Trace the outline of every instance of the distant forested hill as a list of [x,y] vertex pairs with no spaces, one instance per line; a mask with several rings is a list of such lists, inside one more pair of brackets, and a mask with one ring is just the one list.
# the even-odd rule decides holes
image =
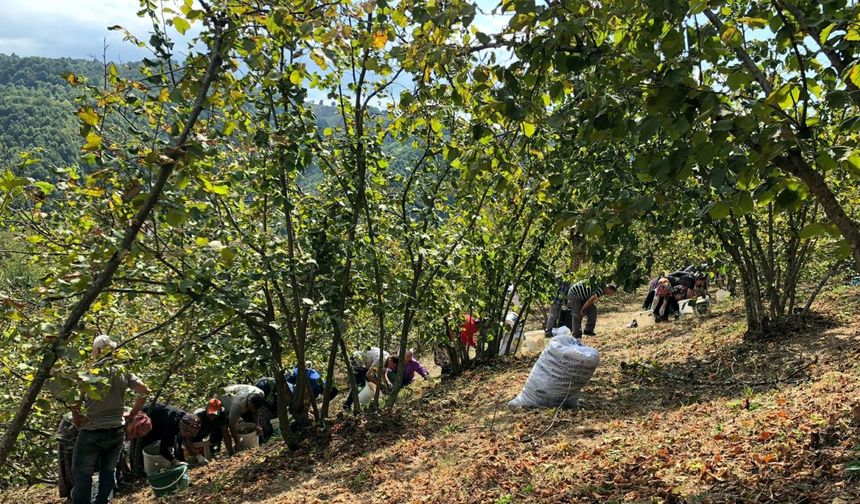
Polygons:
[[[62,75],[69,72],[85,76],[90,82],[100,82],[104,73],[104,65],[100,61],[62,58],[24,57],[0,54],[0,171],[14,167],[20,159],[19,154],[24,151],[37,151],[35,155],[40,161],[26,168],[26,172],[17,174],[45,180],[52,179],[57,168],[75,163],[78,159],[82,140],[78,133],[79,126],[75,113],[76,109],[75,100],[80,90],[69,85]],[[315,102],[312,106],[320,129],[341,124],[342,120],[337,107]],[[386,144],[385,150],[394,157],[394,166],[405,163],[417,155],[409,146]],[[320,176],[318,167],[310,166],[303,182],[312,186]]]
[[77,133],[77,124],[74,101],[78,91],[70,86],[61,76],[67,71],[86,76],[90,79],[100,79],[103,74],[103,66],[100,62],[62,58],[21,57],[0,54],[0,170],[9,167],[18,161],[20,152],[39,149],[38,158],[42,161],[29,167],[26,175],[43,179],[50,178],[55,167],[75,162],[80,150],[80,138]]

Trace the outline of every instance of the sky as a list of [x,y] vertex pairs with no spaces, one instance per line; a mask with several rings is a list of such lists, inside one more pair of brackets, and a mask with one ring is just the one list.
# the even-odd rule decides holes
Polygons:
[[[138,0],[0,0],[0,10],[3,14],[3,19],[0,23],[0,53],[11,54],[22,56],[66,57],[101,60],[105,43],[107,47],[106,54],[108,60],[118,62],[138,60],[147,55],[146,51],[123,41],[121,33],[107,31],[108,26],[121,25],[143,40],[149,39],[146,35],[150,29],[149,21],[135,16],[139,6]],[[477,15],[475,22],[479,29],[489,32],[498,30],[508,20],[501,16]],[[477,0],[478,5],[487,12],[498,4],[498,0]]]
[[0,53],[10,54],[14,53],[20,56],[66,57],[89,59],[102,57],[104,45],[108,44],[107,59],[118,62],[136,60],[146,55],[143,50],[123,41],[121,33],[108,31],[107,26],[121,25],[138,35],[145,35],[150,27],[147,21],[136,16],[139,5],[138,0],[0,0],[0,10],[3,14],[3,20],[0,24]]

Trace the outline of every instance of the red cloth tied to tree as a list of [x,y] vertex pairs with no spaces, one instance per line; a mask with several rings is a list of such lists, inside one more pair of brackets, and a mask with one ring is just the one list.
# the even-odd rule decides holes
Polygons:
[[476,340],[475,336],[477,332],[477,320],[469,314],[465,314],[465,321],[461,329],[460,335],[460,339],[464,345],[476,347]]

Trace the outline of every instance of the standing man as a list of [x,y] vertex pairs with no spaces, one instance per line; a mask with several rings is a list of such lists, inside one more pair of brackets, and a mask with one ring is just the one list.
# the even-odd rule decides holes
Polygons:
[[92,358],[104,372],[108,382],[98,400],[85,396],[82,401],[84,408],[82,412],[79,403],[72,407],[73,424],[79,431],[73,451],[73,463],[74,479],[73,504],[91,504],[92,474],[99,470],[99,486],[95,504],[107,504],[116,483],[115,473],[124,439],[124,394],[127,389],[133,388],[136,394],[135,403],[128,417],[133,419],[144,405],[149,389],[139,378],[132,373],[122,371],[116,367],[116,363],[110,353],[117,345],[108,335],[100,335],[94,339],[92,349]]
[[[575,338],[581,338],[583,334],[593,337],[597,318],[597,310],[596,301],[603,295],[611,296],[617,292],[617,287],[613,284],[608,284],[603,288],[587,286],[584,282],[580,282],[573,285],[568,292],[568,301],[573,321],[572,333]],[[586,318],[585,332],[582,331],[582,319]]]

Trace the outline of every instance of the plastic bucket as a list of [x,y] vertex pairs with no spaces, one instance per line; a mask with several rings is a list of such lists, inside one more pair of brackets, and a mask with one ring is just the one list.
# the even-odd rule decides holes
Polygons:
[[190,479],[188,475],[188,465],[183,463],[174,467],[162,470],[148,475],[148,481],[153,491],[155,497],[161,497],[184,489],[189,486]]
[[281,436],[280,422],[279,419],[275,418],[270,420],[270,423],[272,427],[274,436]]
[[147,474],[153,473],[170,467],[170,462],[159,454],[160,448],[160,441],[156,441],[156,442],[144,447],[142,451],[143,457],[144,472]]
[[210,447],[211,445],[208,437],[201,441],[192,443],[192,448],[194,448],[194,454],[190,453],[183,447],[184,452],[186,455],[186,459],[194,458],[194,455],[200,454],[200,450],[202,449],[202,455],[209,460],[211,452]]
[[358,393],[359,404],[363,405],[367,404],[371,402],[375,394],[376,390],[376,386],[372,383],[368,382],[364,388]]
[[679,304],[679,310],[681,315],[689,315],[694,313],[693,307],[690,303],[690,300],[682,300]]
[[255,448],[259,446],[259,439],[256,430],[256,424],[249,422],[241,422],[236,426],[239,434],[239,439],[236,444],[236,450],[245,450]]

